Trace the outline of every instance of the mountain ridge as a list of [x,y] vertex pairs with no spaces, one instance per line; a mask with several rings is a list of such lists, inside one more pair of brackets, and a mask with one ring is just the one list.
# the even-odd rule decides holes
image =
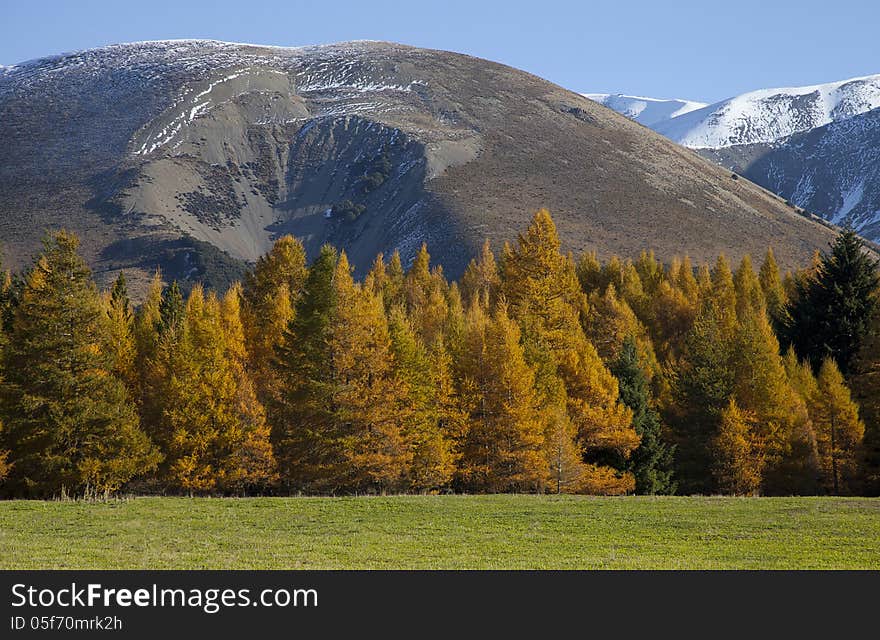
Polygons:
[[104,280],[123,268],[143,280],[159,265],[169,278],[229,280],[284,232],[300,236],[312,256],[325,241],[344,247],[361,274],[378,253],[399,249],[407,261],[424,241],[451,276],[458,275],[486,238],[499,247],[542,206],[552,209],[567,250],[633,255],[650,248],[666,256],[688,252],[696,259],[712,259],[721,250],[734,257],[776,244],[782,262],[792,267],[826,244],[831,232],[748,182],[732,180],[729,173],[583,97],[526,72],[471,56],[375,40],[290,48],[187,40],[123,44],[44,58],[14,66],[0,77],[0,229],[13,264],[21,265],[34,252],[45,229],[67,226],[83,235],[84,252]]
[[880,75],[870,75],[814,85],[751,91],[682,115],[654,122],[650,125],[654,130],[776,193],[797,207],[816,213],[834,224],[851,226],[868,239],[880,241],[880,190],[875,186],[880,180]]

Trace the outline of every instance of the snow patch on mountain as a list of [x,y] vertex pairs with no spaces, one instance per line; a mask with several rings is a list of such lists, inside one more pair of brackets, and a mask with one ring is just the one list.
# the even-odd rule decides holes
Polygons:
[[706,103],[679,99],[661,99],[639,96],[632,96],[621,94],[584,93],[584,97],[599,103],[646,126],[650,126],[656,123],[676,117],[707,106]]
[[833,214],[831,221],[836,224],[839,224],[845,220],[848,215],[862,200],[864,196],[865,186],[864,180],[862,180],[851,186],[848,190],[843,193],[843,203],[839,210]]

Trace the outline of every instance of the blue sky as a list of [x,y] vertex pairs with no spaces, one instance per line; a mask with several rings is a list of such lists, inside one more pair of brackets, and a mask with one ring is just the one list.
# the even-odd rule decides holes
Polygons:
[[42,56],[126,41],[194,37],[293,46],[356,39],[379,39],[457,51],[495,60],[535,73],[573,90],[588,92],[618,92],[713,101],[756,88],[811,84],[880,72],[880,48],[877,37],[880,3],[875,0],[784,0],[618,1],[508,0],[504,1],[442,0],[397,2],[389,0],[325,1],[218,0],[211,2],[152,0],[67,0],[0,0],[0,64],[11,64]]

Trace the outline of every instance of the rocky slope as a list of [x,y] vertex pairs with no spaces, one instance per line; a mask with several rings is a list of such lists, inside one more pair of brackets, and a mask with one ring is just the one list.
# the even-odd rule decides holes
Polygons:
[[525,227],[535,208],[550,207],[568,249],[632,254],[649,247],[666,256],[687,251],[697,259],[762,252],[771,243],[786,266],[804,262],[814,248],[824,246],[832,233],[752,184],[591,101],[527,73],[469,56],[386,43],[364,42],[291,49],[201,41],[169,41],[120,45],[38,60],[0,70],[0,241],[15,266],[27,261],[47,228],[68,227],[82,234],[86,255],[104,281],[122,267],[139,283],[158,265],[168,276],[222,286],[283,233],[296,233],[313,255],[325,241],[345,248],[361,274],[377,252],[400,249],[406,261],[424,241],[450,274],[456,277],[487,236],[497,245]]
[[789,200],[792,204],[807,210],[820,213],[834,224],[851,226],[865,237],[875,241],[880,240],[880,108],[848,119],[784,138],[771,145],[741,145],[713,150],[701,150],[703,154],[761,184]]

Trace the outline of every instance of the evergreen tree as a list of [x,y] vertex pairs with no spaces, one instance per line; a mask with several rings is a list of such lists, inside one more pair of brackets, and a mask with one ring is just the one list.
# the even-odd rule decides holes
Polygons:
[[[0,448],[0,494],[2,494],[2,484],[9,472],[9,465],[8,463],[9,451]],[[0,388],[2,388],[3,380],[3,359],[2,355],[6,347],[6,339],[4,323],[0,320]],[[2,305],[3,301],[2,297],[5,292],[8,285],[8,279],[3,285],[0,285],[0,317],[2,317],[3,311]],[[0,420],[0,443],[4,442],[2,420]],[[2,411],[2,406],[0,406],[0,411]],[[1,259],[3,254],[0,254]],[[0,263],[1,268],[3,263]]]
[[862,493],[866,495],[880,495],[880,309],[876,309],[870,325],[870,331],[863,342],[850,375],[850,384],[854,399],[860,407],[860,414],[865,424],[865,431],[863,443],[863,480]]
[[866,253],[861,240],[851,229],[841,232],[831,247],[831,252],[822,256],[814,276],[802,278],[796,282],[794,299],[789,306],[785,326],[785,335],[800,357],[809,359],[816,372],[826,357],[832,357],[844,375],[848,374],[853,360],[870,328],[870,323],[876,304],[876,293],[878,285],[877,263]]
[[716,430],[719,414],[727,405],[735,390],[736,376],[733,359],[733,341],[736,329],[736,301],[732,277],[726,262],[721,258],[708,284],[705,276],[700,310],[684,343],[682,356],[674,373],[673,382],[674,405],[670,407],[669,420],[675,427],[677,478],[681,487],[686,493],[711,491],[712,487],[710,441]]
[[175,280],[163,292],[159,308],[159,333],[162,334],[179,332],[181,328],[185,314],[185,304],[183,296],[177,281]]
[[635,476],[635,492],[642,494],[670,494],[675,492],[676,484],[673,478],[673,463],[674,447],[665,443],[662,438],[660,417],[651,404],[650,387],[642,367],[635,340],[629,336],[624,342],[617,360],[612,364],[611,371],[619,380],[621,401],[633,411],[633,427],[642,440],[627,463],[627,469]]
[[101,298],[82,259],[77,254],[78,241],[74,235],[62,231],[45,240],[43,252],[29,273],[13,318],[10,336],[3,354],[4,376],[0,390],[0,413],[3,419],[0,449],[9,451],[8,462],[11,466],[4,490],[11,495],[41,497],[57,494],[63,488],[74,493],[89,489],[114,491],[135,476],[152,470],[159,456],[137,424],[137,415],[123,384],[112,372],[112,362],[105,348],[107,341],[107,320]]
[[333,275],[336,269],[337,253],[331,246],[325,245],[309,269],[302,294],[296,306],[294,315],[276,351],[273,367],[280,383],[281,394],[271,406],[270,418],[274,446],[282,481],[288,489],[314,489],[326,478],[333,463],[333,377],[330,338],[336,303]]

